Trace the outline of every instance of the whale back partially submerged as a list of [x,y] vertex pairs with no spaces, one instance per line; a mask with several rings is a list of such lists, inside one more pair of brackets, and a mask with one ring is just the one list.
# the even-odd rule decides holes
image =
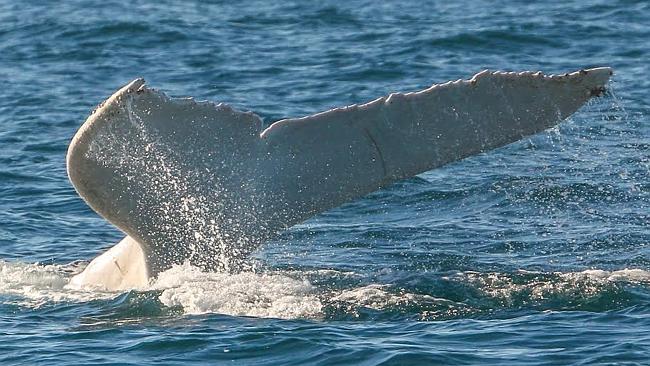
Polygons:
[[390,95],[364,104],[339,108],[307,117],[278,121],[262,131],[262,120],[253,113],[237,111],[226,105],[172,98],[145,86],[143,79],[135,80],[118,91],[93,112],[71,141],[67,157],[68,174],[76,190],[95,211],[129,235],[115,247],[93,261],[72,283],[80,285],[93,284],[115,289],[143,286],[160,272],[186,261],[208,270],[230,270],[262,243],[285,229],[310,217],[395,182],[460,159],[499,147],[552,127],[576,111],[590,98],[603,92],[611,74],[610,68],[596,68],[559,76],[528,72],[510,73],[482,71],[471,79],[436,85],[420,92]]

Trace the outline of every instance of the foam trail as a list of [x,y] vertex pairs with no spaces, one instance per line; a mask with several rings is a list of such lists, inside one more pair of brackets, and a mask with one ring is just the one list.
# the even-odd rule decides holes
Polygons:
[[[629,299],[635,295],[629,288],[650,286],[650,272],[642,269],[628,269],[609,271],[595,269],[573,272],[538,272],[520,271],[512,273],[486,272],[460,272],[444,276],[425,277],[421,280],[440,284],[427,294],[410,288],[404,283],[364,283],[365,276],[355,273],[332,270],[243,272],[234,274],[206,272],[185,262],[161,273],[157,280],[138,292],[157,300],[163,308],[180,309],[182,314],[217,314],[266,318],[299,319],[344,319],[364,317],[401,316],[424,320],[473,317],[477,314],[521,308],[543,310],[587,309],[593,311],[605,311],[617,308],[622,304],[607,302],[611,293],[624,292]],[[0,261],[0,303],[35,308],[58,303],[81,303],[98,300],[112,300],[122,295],[117,291],[101,291],[96,288],[77,289],[69,285],[72,274],[80,269],[69,265],[53,265]]]

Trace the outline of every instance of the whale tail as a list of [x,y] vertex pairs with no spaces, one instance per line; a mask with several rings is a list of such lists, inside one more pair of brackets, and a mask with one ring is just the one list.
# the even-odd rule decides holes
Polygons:
[[591,97],[602,94],[612,72],[610,68],[597,68],[561,75],[545,75],[531,72],[513,73],[482,71],[470,79],[440,84],[415,93],[397,93],[363,104],[339,108],[306,117],[281,120],[262,130],[262,120],[253,113],[237,111],[226,105],[172,98],[145,86],[143,79],[135,80],[119,90],[93,112],[71,141],[67,157],[68,174],[77,192],[95,211],[126,233],[128,237],[89,265],[75,280],[76,284],[99,283],[109,288],[127,288],[139,285],[175,264],[187,261],[207,269],[229,269],[263,242],[296,223],[397,181],[472,155],[491,150],[552,127],[576,111]]

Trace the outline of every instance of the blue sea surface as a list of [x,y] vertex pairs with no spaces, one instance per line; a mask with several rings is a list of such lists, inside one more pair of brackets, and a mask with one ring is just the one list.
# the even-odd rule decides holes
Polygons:
[[[650,67],[650,2],[639,0],[504,1],[323,1],[317,2],[137,1],[76,0],[57,2],[0,0],[0,365],[158,364],[163,365],[570,365],[650,365]],[[70,139],[95,106],[136,76],[173,96],[187,96],[228,103],[241,110],[254,110],[268,124],[281,118],[302,116],[344,105],[365,102],[391,92],[420,90],[436,83],[468,77],[483,69],[559,73],[597,66],[612,66],[616,72],[606,96],[590,103],[557,128],[510,145],[415,177],[313,218],[263,246],[250,260],[256,270],[240,273],[204,273],[186,264],[163,273],[148,290],[121,293],[70,288],[67,281],[94,257],[121,239],[124,235],[92,211],[75,192],[65,173],[65,154]]]

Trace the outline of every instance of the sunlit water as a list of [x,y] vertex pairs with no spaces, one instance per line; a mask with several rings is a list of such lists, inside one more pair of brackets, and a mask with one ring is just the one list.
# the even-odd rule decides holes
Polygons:
[[[650,143],[647,62],[650,57],[650,5],[642,1],[564,1],[553,4],[455,2],[451,5],[413,1],[386,3],[354,1],[305,4],[154,2],[128,6],[119,2],[74,1],[57,4],[0,2],[0,364],[207,364],[447,364],[645,364],[650,357]],[[256,252],[247,270],[236,274],[204,273],[187,265],[171,268],[145,288],[123,293],[69,287],[69,280],[88,260],[123,237],[121,233],[92,212],[75,193],[66,178],[64,157],[69,140],[94,106],[136,76],[173,95],[220,101],[261,114],[266,123],[372,99],[390,92],[420,90],[435,82],[465,78],[483,69],[536,70],[559,73],[592,66],[612,66],[616,72],[609,95],[587,106],[560,127],[521,142],[407,180],[301,224]]]

